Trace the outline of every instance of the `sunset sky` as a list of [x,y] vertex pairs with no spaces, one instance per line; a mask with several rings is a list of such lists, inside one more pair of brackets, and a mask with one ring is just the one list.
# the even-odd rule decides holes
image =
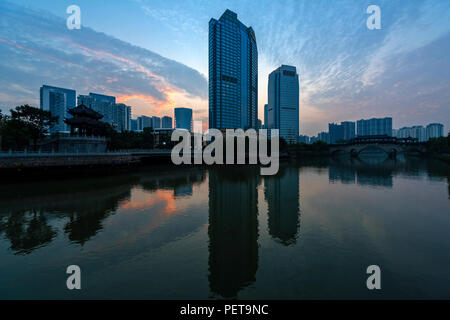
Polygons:
[[[218,18],[227,8],[237,13],[240,20],[255,30],[259,54],[259,117],[263,120],[263,107],[267,100],[267,79],[270,72],[282,64],[296,65],[300,78],[300,134],[314,135],[327,129],[327,123],[373,117],[393,116],[393,128],[439,122],[444,124],[446,134],[450,127],[450,4],[448,0],[372,1],[280,0],[223,1],[187,0],[118,0],[110,1],[88,0],[18,0],[13,2],[0,1],[0,108],[4,112],[17,105],[25,103],[39,106],[39,87],[44,84],[76,89],[77,95],[92,92],[115,95],[119,101],[132,106],[134,115],[173,115],[173,107],[189,107],[194,109],[194,119],[207,122],[208,24],[210,18]],[[366,9],[371,3],[381,7],[381,30],[369,30],[366,26]],[[68,30],[66,26],[66,8],[74,3],[81,8],[81,30]]]

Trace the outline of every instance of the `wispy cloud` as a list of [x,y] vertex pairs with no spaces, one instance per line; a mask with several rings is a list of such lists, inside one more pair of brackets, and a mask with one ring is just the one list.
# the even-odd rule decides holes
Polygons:
[[38,12],[8,3],[1,3],[0,8],[2,15],[0,34],[0,98],[6,99],[0,101],[0,105],[8,105],[12,107],[21,100],[37,104],[39,88],[43,83],[77,89],[78,93],[96,92],[117,95],[119,100],[130,101],[129,96],[138,105],[133,112],[148,114],[169,113],[168,106],[187,102],[193,99],[207,101],[207,80],[198,72],[178,62],[168,59],[148,50],[135,46],[85,27],[80,30],[68,30],[65,26],[65,20],[56,17],[44,12]]

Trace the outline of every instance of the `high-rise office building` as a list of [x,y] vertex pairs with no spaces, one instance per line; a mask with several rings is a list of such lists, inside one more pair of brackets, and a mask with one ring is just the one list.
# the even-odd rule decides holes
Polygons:
[[155,129],[161,128],[161,118],[159,117],[153,116],[152,119],[152,128]]
[[355,138],[355,122],[345,121],[339,125],[334,123],[330,123],[329,126],[329,139],[332,144],[340,141],[344,141],[349,140]]
[[116,104],[116,98],[113,96],[102,95],[102,94],[91,93],[88,95],[78,95],[78,104],[83,104],[91,108],[102,115],[103,115],[102,121],[110,124],[115,127],[116,131],[126,131],[130,130],[131,126],[131,107],[121,103]]
[[161,120],[161,127],[164,128],[172,128],[172,117],[167,116],[163,116]]
[[343,126],[343,130],[344,134],[343,140],[349,140],[355,138],[356,134],[356,126],[355,122],[347,121],[343,121],[345,122],[341,122],[341,126]]
[[244,129],[256,127],[258,112],[258,54],[255,34],[252,28],[246,26],[238,20],[236,13],[226,10],[218,20],[212,18],[209,23],[209,128],[224,129],[228,128],[233,129],[240,128]]
[[403,127],[399,129],[398,128],[396,137],[399,138],[407,138],[412,137],[411,127]]
[[318,140],[326,143],[330,143],[330,139],[329,134],[328,132],[322,132],[318,133],[317,141]]
[[150,127],[151,129],[152,125],[152,117],[144,116],[139,116],[137,120],[137,130],[140,131],[144,130],[144,128]]
[[64,122],[64,118],[70,118],[71,116],[68,112],[69,109],[75,108],[76,104],[76,90],[44,85],[40,89],[40,108],[43,110],[50,111],[53,116],[58,116],[58,123],[49,129],[51,133],[60,132],[68,132],[69,130],[68,126]]
[[427,124],[426,130],[427,140],[433,138],[438,138],[443,136],[444,134],[444,127],[442,124],[438,123],[432,123],[428,125]]
[[412,129],[412,137],[416,139],[417,139],[418,142],[423,142],[427,140],[426,130],[423,126],[419,125],[421,126],[413,126]]
[[130,130],[135,132],[138,131],[138,119],[131,119],[130,124]]
[[64,121],[66,114],[67,109],[66,104],[66,94],[61,91],[56,91],[50,90],[48,92],[49,104],[50,108],[49,110],[53,116],[58,117],[58,119],[54,125],[50,129],[50,133],[63,132],[69,132],[68,125]]
[[337,142],[345,140],[344,139],[344,126],[333,123],[329,123],[328,127],[329,137],[329,141],[332,145],[333,144]]
[[114,104],[116,103],[116,98],[114,96],[110,96],[101,94],[94,93],[90,93],[88,94],[96,100],[102,101],[106,101],[110,102]]
[[185,129],[191,131],[192,129],[192,109],[186,108],[176,108],[174,109],[175,117],[175,128],[180,129]]
[[310,142],[310,137],[305,135],[299,135],[298,139],[298,143],[300,143],[309,144]]
[[93,93],[88,94],[90,95],[78,95],[78,105],[83,104],[104,116],[101,121],[111,124],[113,123],[114,113],[113,105],[115,104],[115,97],[102,95]]
[[292,66],[282,65],[282,66],[273,71],[269,76],[268,87],[268,129],[279,129],[279,136],[289,143],[296,143],[299,135],[299,79],[296,71],[296,67]]
[[399,130],[397,129],[392,129],[392,137],[398,137]]
[[131,107],[121,103],[117,104],[114,104],[113,107],[114,112],[113,113],[113,124],[116,128],[116,130],[121,131],[130,131],[131,129]]
[[364,136],[383,135],[392,136],[392,117],[387,117],[385,118],[374,118],[366,120],[361,119],[357,121],[357,136]]

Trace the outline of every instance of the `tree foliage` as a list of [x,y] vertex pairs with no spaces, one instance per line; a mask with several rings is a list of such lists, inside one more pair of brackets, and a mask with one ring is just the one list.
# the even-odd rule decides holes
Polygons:
[[6,150],[9,149],[23,149],[28,147],[31,145],[36,148],[37,142],[45,137],[51,127],[59,118],[52,116],[50,112],[27,105],[22,105],[10,110],[11,116],[1,115],[0,118],[0,134],[2,137],[2,149]]

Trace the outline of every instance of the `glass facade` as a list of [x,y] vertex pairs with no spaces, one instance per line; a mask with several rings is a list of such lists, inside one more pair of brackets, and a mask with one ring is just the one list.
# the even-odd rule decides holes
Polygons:
[[221,129],[256,128],[257,124],[258,104],[257,98],[258,56],[255,34],[251,27],[247,27],[237,19],[237,14],[227,9],[219,20],[211,19],[209,23],[209,127]]
[[175,128],[180,129],[185,129],[191,131],[192,129],[192,109],[186,108],[175,108],[174,112],[175,114]]
[[267,113],[268,129],[279,129],[280,137],[287,141],[289,143],[296,143],[299,135],[299,78],[295,67],[283,65],[282,66],[273,71],[269,76],[268,89],[268,104]]
[[392,117],[387,117],[385,118],[374,118],[366,120],[361,119],[357,121],[357,136],[364,136],[383,135],[392,136]]
[[163,118],[162,116],[161,124],[162,128],[172,128],[172,117],[164,116]]
[[121,103],[116,104],[116,98],[113,96],[102,95],[102,94],[91,93],[88,95],[79,95],[77,99],[78,99],[78,105],[83,104],[88,107],[103,115],[102,121],[110,124],[114,126],[117,131],[127,131],[131,130],[131,107]]
[[438,138],[443,136],[444,134],[444,128],[442,124],[438,123],[433,123],[426,126],[426,133],[427,139],[434,138]]
[[50,111],[53,116],[58,116],[58,122],[53,128],[49,128],[51,133],[62,132],[69,132],[68,126],[63,122],[65,118],[70,118],[71,116],[67,111],[70,109],[75,108],[76,104],[76,90],[44,85],[40,89],[40,108],[43,110]]
[[332,144],[340,141],[344,141],[349,140],[355,138],[355,122],[348,121],[344,121],[339,125],[334,123],[330,123],[329,126],[329,139]]

